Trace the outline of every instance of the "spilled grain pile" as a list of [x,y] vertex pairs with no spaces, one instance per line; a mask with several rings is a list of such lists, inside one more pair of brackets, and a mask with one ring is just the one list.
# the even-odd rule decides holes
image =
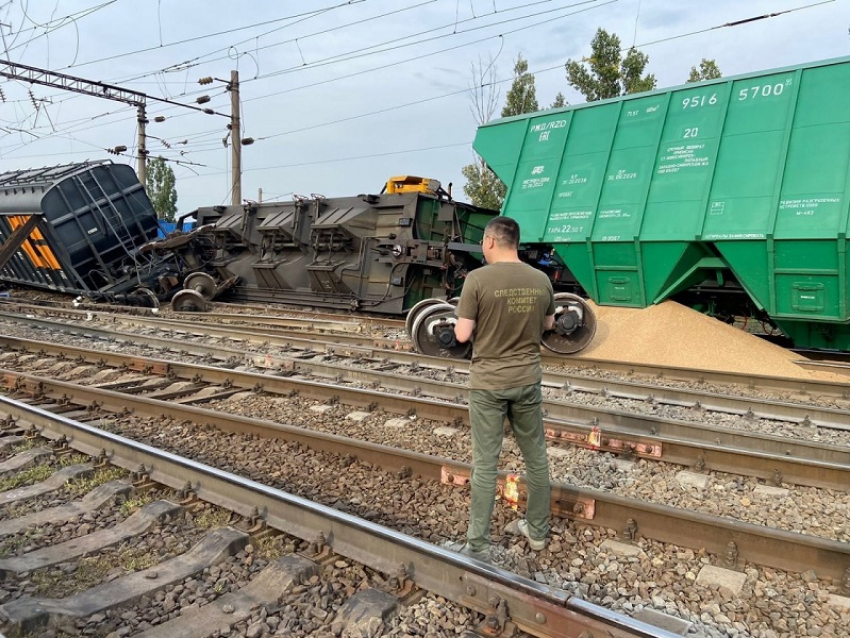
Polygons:
[[671,301],[643,309],[592,305],[598,320],[596,336],[590,346],[573,357],[595,358],[640,364],[659,365],[810,379],[825,379],[826,375],[805,370],[793,363],[800,356],[718,320]]

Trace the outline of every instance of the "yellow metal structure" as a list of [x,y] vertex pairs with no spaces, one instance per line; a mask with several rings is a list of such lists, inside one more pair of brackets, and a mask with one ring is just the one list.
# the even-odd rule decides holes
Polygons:
[[437,195],[442,189],[441,184],[438,180],[406,175],[404,176],[391,177],[386,184],[386,193],[390,194],[399,193],[419,192],[431,195]]
[[[28,257],[35,268],[55,270],[61,270],[61,266],[56,257],[48,245],[42,233],[38,228],[34,228],[23,242],[20,247]],[[8,217],[10,226],[14,230],[25,225],[30,216],[28,215],[21,215]]]

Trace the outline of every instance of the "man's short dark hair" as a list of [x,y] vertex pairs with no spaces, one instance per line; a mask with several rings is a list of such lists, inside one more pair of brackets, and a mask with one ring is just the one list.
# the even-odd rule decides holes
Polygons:
[[499,216],[490,220],[485,227],[485,235],[491,235],[494,239],[496,244],[503,248],[517,248],[519,243],[520,231],[519,225],[514,219],[503,216]]

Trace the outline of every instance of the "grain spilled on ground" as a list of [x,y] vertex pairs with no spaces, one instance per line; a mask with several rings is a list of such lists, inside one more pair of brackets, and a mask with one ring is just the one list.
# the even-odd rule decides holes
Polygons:
[[596,336],[590,346],[573,357],[595,358],[640,364],[659,365],[808,379],[835,380],[835,375],[805,370],[793,363],[799,356],[778,346],[675,302],[667,301],[642,309],[592,305],[598,321]]

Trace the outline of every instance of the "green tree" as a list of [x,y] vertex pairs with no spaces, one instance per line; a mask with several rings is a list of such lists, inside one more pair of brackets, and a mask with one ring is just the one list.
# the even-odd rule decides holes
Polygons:
[[474,205],[493,210],[500,210],[506,194],[506,187],[480,157],[476,156],[475,161],[471,164],[464,166],[461,171],[467,182],[463,188],[465,194]]
[[560,91],[556,96],[550,108],[561,108],[567,106],[566,98]]
[[[506,194],[506,187],[487,165],[481,157],[476,156],[474,162],[462,168],[462,173],[467,181],[463,188],[465,194],[473,204],[494,210],[500,210]],[[513,82],[506,96],[506,101],[501,113],[502,118],[540,110],[537,100],[534,74],[528,73],[528,62],[519,53],[514,66]],[[496,87],[496,69],[492,59],[485,70],[483,63],[479,60],[478,66],[473,65],[473,84],[471,88],[473,105],[472,110],[479,126],[489,121],[492,117],[498,102],[498,91]]]
[[714,59],[707,59],[703,58],[700,63],[699,69],[696,67],[692,67],[687,82],[692,83],[721,78],[722,74]]
[[[500,210],[506,191],[505,187],[480,156],[475,155],[473,163],[463,167],[461,172],[467,181],[463,188],[465,195],[475,205],[494,210]],[[473,62],[471,67],[472,79],[470,86],[471,110],[476,121],[479,126],[491,120],[498,104],[499,96],[496,79],[496,67],[492,57],[486,66],[480,57],[477,64]]]
[[177,211],[177,194],[175,184],[175,176],[172,169],[161,156],[149,161],[147,168],[146,190],[158,217],[166,221],[173,222]]
[[528,73],[528,63],[520,53],[517,57],[514,67],[513,82],[506,96],[506,102],[501,112],[501,117],[506,117],[538,111],[539,107],[536,96],[535,78],[533,74]]
[[637,51],[634,47],[629,49],[625,58],[622,57],[621,41],[616,34],[610,34],[600,27],[591,43],[591,57],[587,60],[589,67],[585,66],[583,62],[568,60],[565,65],[569,84],[584,94],[588,102],[654,89],[656,85],[656,80],[653,74],[643,75],[649,60],[648,55]]

